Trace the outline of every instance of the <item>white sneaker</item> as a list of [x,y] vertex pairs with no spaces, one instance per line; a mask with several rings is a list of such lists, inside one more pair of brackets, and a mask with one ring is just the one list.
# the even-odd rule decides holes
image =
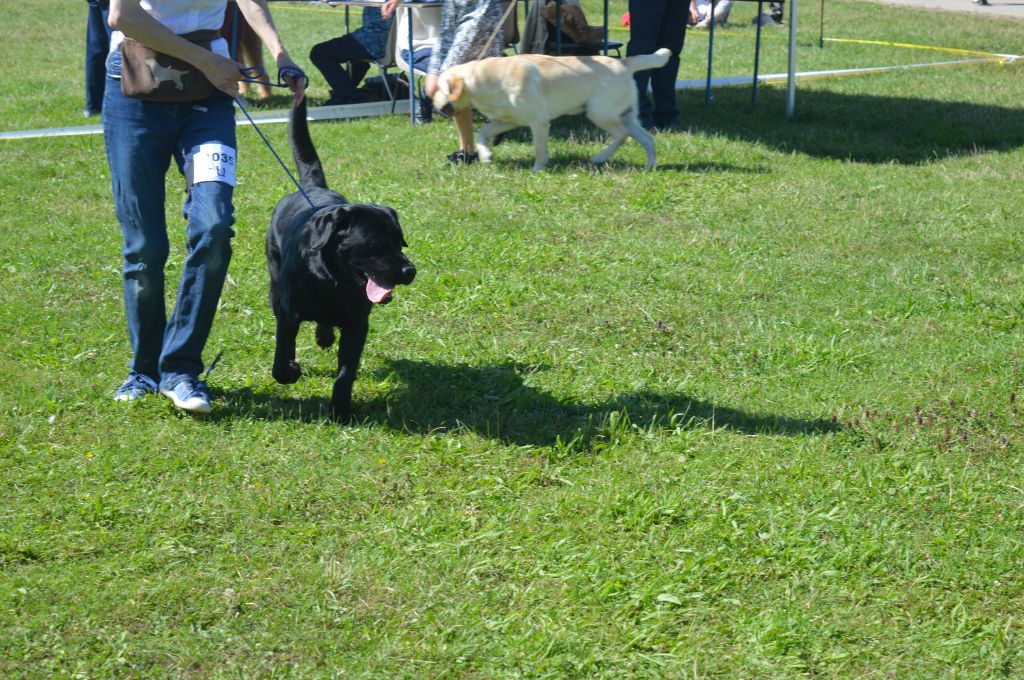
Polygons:
[[171,399],[177,408],[194,413],[205,414],[211,412],[210,396],[205,383],[195,378],[188,378],[179,382],[172,388],[161,388],[160,392]]

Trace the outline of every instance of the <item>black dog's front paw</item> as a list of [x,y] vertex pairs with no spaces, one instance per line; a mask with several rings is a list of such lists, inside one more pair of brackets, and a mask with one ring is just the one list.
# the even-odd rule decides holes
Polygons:
[[281,384],[292,384],[298,381],[301,376],[301,369],[298,363],[293,360],[281,365],[275,364],[272,370],[272,374],[275,380]]
[[350,424],[353,420],[353,414],[350,407],[339,407],[333,404],[332,405],[332,417],[334,421],[340,424]]
[[352,421],[353,415],[351,393],[351,383],[343,382],[340,384],[336,382],[332,395],[330,404],[333,418],[336,422],[343,423],[348,423]]

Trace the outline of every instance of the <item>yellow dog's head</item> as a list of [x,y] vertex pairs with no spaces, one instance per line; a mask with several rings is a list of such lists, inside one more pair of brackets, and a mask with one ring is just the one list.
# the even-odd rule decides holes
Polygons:
[[433,95],[432,102],[435,109],[446,115],[450,115],[454,112],[458,112],[470,107],[471,103],[466,89],[464,76],[458,68],[454,67],[445,71],[438,76],[437,89]]

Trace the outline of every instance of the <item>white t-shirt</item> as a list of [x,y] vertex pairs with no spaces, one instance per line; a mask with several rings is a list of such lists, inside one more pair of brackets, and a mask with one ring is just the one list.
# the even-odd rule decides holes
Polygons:
[[[227,0],[140,0],[140,6],[154,18],[175,33],[179,35],[199,30],[219,30],[223,24]],[[212,43],[211,48],[214,53],[225,57],[229,56],[227,41],[221,38]],[[123,38],[123,33],[115,30],[111,37],[111,51],[118,49]]]

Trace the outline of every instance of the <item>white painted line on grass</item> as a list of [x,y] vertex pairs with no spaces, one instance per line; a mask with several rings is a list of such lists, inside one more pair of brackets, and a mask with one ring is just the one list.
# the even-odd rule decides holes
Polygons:
[[[334,120],[386,115],[392,114],[390,102],[369,102],[369,103],[335,106],[309,107],[307,116],[309,120]],[[102,125],[93,125],[0,132],[0,139],[25,139],[50,137],[90,135],[103,133]],[[269,111],[249,112],[256,124],[267,123],[284,123],[288,121],[289,109],[278,109]],[[405,99],[396,102],[394,111],[395,115],[409,115],[409,101]],[[239,113],[236,117],[236,125],[249,125],[249,120]]]

